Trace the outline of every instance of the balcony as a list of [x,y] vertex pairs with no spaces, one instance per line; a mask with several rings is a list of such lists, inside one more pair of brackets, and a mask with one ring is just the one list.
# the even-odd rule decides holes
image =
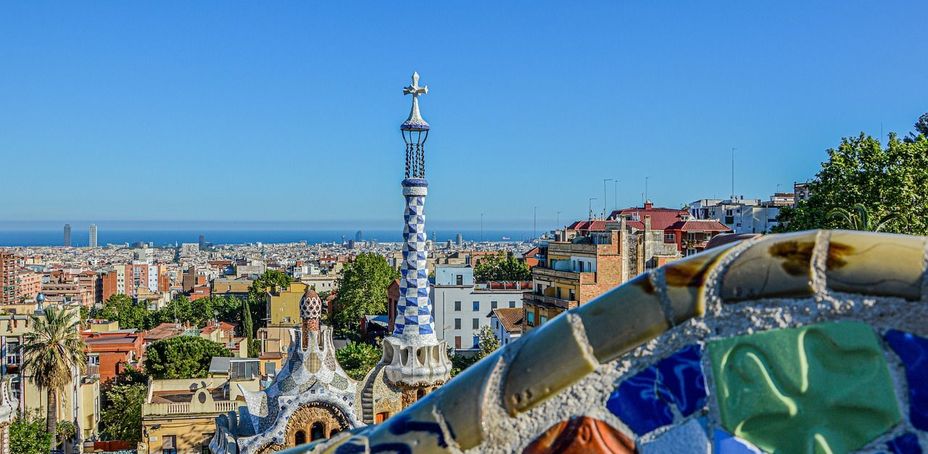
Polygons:
[[83,374],[87,377],[99,377],[99,365],[92,365],[88,364],[86,367],[85,374]]
[[575,300],[564,299],[555,297],[535,294],[526,294],[524,302],[540,304],[557,307],[563,309],[570,309],[578,306],[579,302]]
[[590,243],[577,243],[555,242],[551,242],[549,245],[548,254],[553,255],[562,254],[566,255],[575,254],[582,254],[596,256],[599,245]]
[[[155,403],[151,404],[147,403],[143,405],[142,412],[143,416],[187,415],[192,413],[191,411],[192,407],[190,402],[185,402],[181,403]],[[237,407],[242,403],[234,401],[215,401],[207,404],[197,404],[194,413],[204,414],[209,413],[215,413],[219,414],[237,410]]]
[[562,271],[538,266],[533,269],[533,277],[548,280],[562,279],[564,280],[579,281],[580,284],[596,284],[596,272],[584,272]]
[[8,367],[20,367],[21,363],[21,356],[18,354],[7,354],[5,357],[5,365]]

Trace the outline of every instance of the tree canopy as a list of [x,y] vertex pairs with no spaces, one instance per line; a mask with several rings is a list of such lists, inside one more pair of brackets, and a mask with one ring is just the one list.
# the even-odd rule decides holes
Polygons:
[[15,418],[9,427],[10,447],[11,451],[20,454],[48,454],[51,448],[52,436],[46,430],[46,422],[36,415],[26,415]]
[[531,273],[528,267],[524,262],[517,259],[510,254],[505,254],[501,253],[494,255],[481,257],[474,268],[474,274],[475,280],[479,282],[498,281],[526,281],[531,280]]
[[344,267],[342,274],[337,283],[338,291],[334,302],[335,310],[333,325],[342,333],[353,333],[364,315],[384,314],[386,310],[387,288],[399,275],[398,271],[391,267],[384,257],[374,253],[362,253]]
[[197,378],[202,378],[208,375],[210,361],[212,357],[226,357],[231,356],[230,351],[218,343],[195,336],[179,336],[154,342],[146,349],[145,369],[154,379]]
[[831,214],[837,210],[848,210],[858,205],[865,207],[870,219],[887,221],[881,226],[881,231],[921,235],[928,234],[928,141],[923,133],[915,136],[914,140],[899,140],[895,134],[890,134],[888,143],[884,146],[876,139],[862,133],[858,137],[844,138],[837,148],[828,150],[828,158],[815,178],[809,184],[809,199],[800,202],[793,208],[782,208],[778,219],[781,223],[775,231],[794,231],[821,228],[845,228],[849,226],[847,219]]
[[32,382],[47,394],[46,431],[55,439],[57,432],[57,403],[58,393],[65,390],[71,384],[73,371],[83,372],[86,366],[85,344],[79,332],[79,319],[74,312],[63,308],[47,307],[42,315],[32,315],[33,328],[24,335],[21,349],[23,353],[23,367],[32,377]]
[[147,394],[147,385],[139,383],[131,383],[129,384],[116,384],[109,386],[105,393],[104,397],[107,403],[101,410],[101,428],[103,438],[109,440],[121,440],[133,442],[141,441],[142,410]]
[[336,356],[340,365],[350,377],[356,380],[363,380],[368,373],[373,369],[382,357],[382,349],[369,344],[358,342],[352,342],[343,348],[336,351]]

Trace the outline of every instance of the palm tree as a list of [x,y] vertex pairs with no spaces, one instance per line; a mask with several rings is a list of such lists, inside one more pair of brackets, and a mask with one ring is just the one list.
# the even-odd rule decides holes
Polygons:
[[21,348],[24,356],[23,365],[27,372],[31,373],[33,381],[39,389],[44,389],[47,394],[47,432],[57,441],[57,401],[58,393],[66,388],[72,381],[72,371],[76,369],[82,374],[86,366],[85,344],[79,332],[80,320],[64,308],[47,307],[44,311],[44,315],[32,315],[33,330],[24,335],[24,342]]
[[858,203],[853,206],[853,212],[843,208],[838,208],[831,210],[828,214],[829,219],[840,221],[847,228],[851,230],[869,231],[876,232],[881,231],[890,222],[895,219],[896,215],[892,213],[885,216],[878,221],[874,222],[870,217],[867,209],[862,203]]

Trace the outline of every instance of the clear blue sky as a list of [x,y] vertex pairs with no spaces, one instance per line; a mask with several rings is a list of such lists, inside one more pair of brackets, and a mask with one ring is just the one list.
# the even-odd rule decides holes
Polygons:
[[649,195],[659,205],[676,206],[699,198],[728,195],[730,147],[737,147],[736,193],[759,198],[814,175],[828,148],[857,132],[908,131],[918,115],[928,110],[928,65],[924,34],[928,2],[862,1],[818,2],[442,2],[451,4],[384,2],[5,2],[0,5],[0,175],[4,191],[14,191],[0,202],[0,220],[241,220],[397,223],[402,211],[403,144],[397,127],[408,114],[409,99],[400,93],[414,69],[432,91],[422,99],[422,112],[433,128],[428,150],[429,220],[443,225],[476,226],[483,211],[489,224],[531,229],[532,207],[537,205],[541,225],[585,215],[588,197],[603,198],[602,178],[620,178],[620,206],[640,203],[645,174],[650,176]]

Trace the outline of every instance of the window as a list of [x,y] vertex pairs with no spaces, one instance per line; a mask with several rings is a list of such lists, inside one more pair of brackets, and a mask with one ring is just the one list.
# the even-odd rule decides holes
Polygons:
[[375,423],[378,424],[383,422],[387,419],[389,418],[390,413],[388,412],[381,412],[376,414],[375,419]]
[[536,284],[536,294],[541,295],[543,294],[542,284]]
[[457,312],[461,311],[461,301],[455,301],[454,304],[454,311],[458,311]]
[[456,276],[456,285],[461,286],[463,286],[463,275],[459,275],[461,274],[457,275]]
[[477,318],[473,318],[472,321],[472,329],[476,330],[479,329],[479,319]]
[[540,316],[539,321],[539,325],[541,325],[545,323],[548,319],[546,316]]
[[455,349],[461,349],[461,336],[455,336],[454,341]]
[[676,241],[675,234],[673,233],[665,233],[664,236],[664,242],[667,243],[673,243]]
[[509,308],[515,308],[516,304],[516,302],[514,301],[509,301]]
[[555,297],[559,299],[562,298],[562,290],[560,287],[556,287]]
[[526,314],[527,325],[530,326],[534,326],[534,312],[530,311],[527,311]]
[[455,318],[454,321],[454,329],[461,329],[461,319],[459,318]]
[[480,311],[480,302],[478,301],[473,301],[472,304],[473,308],[472,306],[473,311]]
[[474,335],[472,339],[473,343],[472,348],[476,349],[479,348],[479,336]]
[[91,366],[99,366],[100,362],[99,361],[99,356],[97,355],[89,355],[87,358],[87,364]]
[[276,374],[276,363],[268,361],[269,362],[265,362],[265,373],[270,376],[275,376]]
[[574,301],[572,300],[576,300],[576,297],[574,289],[569,289],[569,300]]
[[496,301],[491,301],[491,309],[497,309],[498,307],[498,302]]
[[176,440],[176,436],[173,435],[163,436],[162,454],[177,454]]

